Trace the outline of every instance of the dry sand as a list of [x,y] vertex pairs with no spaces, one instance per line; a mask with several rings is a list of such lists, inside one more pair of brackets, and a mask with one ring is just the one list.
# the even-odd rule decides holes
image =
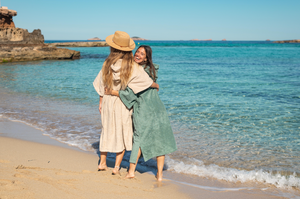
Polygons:
[[[164,198],[245,198],[253,199],[262,198],[281,198],[259,191],[250,190],[228,191],[214,191],[177,183],[173,181],[166,180],[161,183],[157,183],[153,175],[146,173],[141,174],[136,172],[136,179],[125,180],[126,169],[122,168],[120,171],[121,175],[115,176],[111,175],[112,167],[107,171],[97,171],[97,166],[99,159],[97,154],[83,152],[79,150],[75,150],[68,146],[51,139],[35,129],[24,124],[16,122],[9,122],[0,120],[0,199],[13,198],[31,199],[48,198],[70,198],[74,199],[81,198]],[[23,136],[30,131],[37,131],[36,134],[26,134],[27,140],[36,140],[34,142],[16,139],[20,130]],[[68,147],[54,146],[53,141]],[[202,181],[203,185],[210,186],[208,183]],[[45,141],[53,145],[42,143]],[[182,177],[175,179],[181,181]],[[14,138],[4,137],[1,136],[9,136]]]
[[0,199],[11,198],[46,198],[114,198],[186,198],[185,195],[177,190],[177,186],[168,182],[164,182],[160,184],[156,183],[153,176],[148,174],[141,174],[137,173],[136,179],[127,180],[123,179],[126,173],[126,169],[121,169],[121,176],[115,176],[111,175],[111,169],[108,171],[97,171],[98,156],[65,148],[3,137],[0,137]]

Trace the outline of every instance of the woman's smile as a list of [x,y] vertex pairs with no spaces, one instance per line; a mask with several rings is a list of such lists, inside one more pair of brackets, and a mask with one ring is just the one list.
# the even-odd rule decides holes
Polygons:
[[142,47],[140,47],[136,52],[134,56],[134,61],[139,64],[140,63],[141,63],[147,60],[146,57],[146,52],[144,48]]

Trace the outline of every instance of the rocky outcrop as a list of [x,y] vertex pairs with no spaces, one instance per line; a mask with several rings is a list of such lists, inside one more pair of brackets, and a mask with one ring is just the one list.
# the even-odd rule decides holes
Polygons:
[[12,19],[12,17],[17,15],[17,12],[13,10],[9,10],[7,7],[4,7],[0,8],[0,45],[15,45],[15,46],[19,44],[23,45],[26,44],[43,44],[44,42],[44,37],[41,33],[41,30],[38,29],[33,31],[32,33],[29,33],[28,30],[20,28],[15,28],[15,25]]
[[12,17],[17,15],[17,12],[13,10],[10,10],[6,7],[1,7],[0,10],[0,28],[15,28],[15,25],[12,19]]
[[44,44],[44,37],[42,34],[40,29],[37,29],[35,30],[31,33],[29,33],[27,29],[17,28],[0,28],[0,45],[16,45],[20,44],[24,45],[25,44],[36,45]]
[[44,44],[44,37],[39,29],[35,30],[30,34],[27,29],[17,28],[16,29],[11,17],[16,16],[16,11],[9,10],[5,7],[0,9],[0,63],[18,61],[46,60],[49,59],[76,59],[80,57],[80,52],[72,50],[60,48],[52,47]]
[[40,60],[59,59],[78,59],[80,56],[80,52],[63,48],[59,48],[44,46],[16,47],[12,47],[7,46],[3,47],[0,47],[0,61],[1,63],[5,62],[24,61]]
[[56,43],[50,43],[47,45],[54,47],[54,46],[59,47],[99,47],[110,46],[104,41],[100,41],[102,42],[72,42]]
[[72,50],[60,48],[53,47],[49,46],[44,43],[44,37],[39,29],[35,30],[30,34],[26,29],[16,28],[7,28],[5,29],[0,29],[0,63],[8,62],[23,61],[41,60],[58,59],[78,59],[80,56],[80,52]]
[[274,43],[300,43],[300,40],[284,40],[282,41],[274,41]]

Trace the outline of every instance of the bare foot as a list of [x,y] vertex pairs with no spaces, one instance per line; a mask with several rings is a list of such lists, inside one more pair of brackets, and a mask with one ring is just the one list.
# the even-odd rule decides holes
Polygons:
[[112,172],[112,175],[116,175],[120,173],[119,172],[120,167],[119,166],[115,166]]
[[161,172],[159,175],[158,171],[156,176],[155,176],[158,182],[161,182],[163,180],[163,176]]
[[135,177],[134,173],[133,175],[128,173],[127,174],[124,179],[131,179],[135,178]]
[[108,167],[105,165],[100,165],[99,163],[98,167],[98,171],[104,171],[108,170]]

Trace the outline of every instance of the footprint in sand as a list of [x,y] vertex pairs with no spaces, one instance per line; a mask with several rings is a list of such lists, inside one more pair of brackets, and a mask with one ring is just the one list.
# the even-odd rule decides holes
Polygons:
[[6,190],[13,190],[18,189],[17,185],[22,184],[22,182],[16,180],[12,180],[0,179],[0,187],[5,187]]
[[19,178],[25,178],[26,176],[19,173],[15,174],[12,176]]
[[[19,165],[15,168],[17,172],[18,173],[14,174],[14,177],[20,178],[24,178],[41,182],[49,184],[59,189],[63,189],[62,185],[63,185],[74,188],[74,184],[78,181],[77,179],[67,178],[68,179],[64,178],[71,173],[59,170],[60,171],[58,171],[54,169],[44,169],[39,167],[28,167],[23,165]],[[54,174],[58,176],[60,175],[64,175],[62,179],[58,179],[54,177],[54,178],[50,175]],[[42,173],[46,170],[47,170],[47,175],[42,175]],[[73,175],[76,173],[72,173]]]
[[18,169],[30,169],[37,170],[41,170],[41,168],[39,167],[28,167],[21,165],[19,165],[15,168]]
[[2,163],[7,164],[11,162],[8,160],[1,160],[0,158],[0,163]]

